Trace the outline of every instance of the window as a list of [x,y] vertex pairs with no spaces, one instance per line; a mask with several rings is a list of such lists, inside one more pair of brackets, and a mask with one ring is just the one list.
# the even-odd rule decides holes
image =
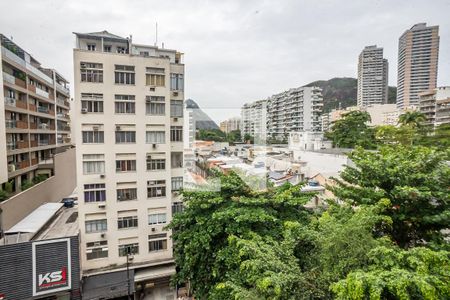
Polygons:
[[126,53],[126,49],[127,48],[118,46],[117,49],[117,53],[124,54]]
[[80,62],[80,66],[81,80],[83,82],[102,83],[103,81],[103,69],[102,71],[103,65],[99,63]]
[[165,197],[166,195],[166,181],[164,180],[152,180],[147,182],[147,194],[148,198],[157,197]]
[[102,154],[84,154],[83,157],[83,174],[87,175],[92,174],[104,174],[105,172],[105,166],[104,155]]
[[162,68],[153,68],[147,67],[146,70],[146,85],[164,87],[165,85],[165,70]]
[[102,232],[107,231],[107,220],[105,219],[101,219],[99,220],[95,220],[85,221],[85,227],[86,233],[91,233]]
[[104,143],[104,131],[97,131],[93,130],[95,131],[82,131],[82,139],[83,143]]
[[135,68],[134,66],[120,65],[115,65],[115,83],[118,84],[126,84],[130,85],[131,84],[135,84],[135,71],[134,73]]
[[147,51],[140,51],[140,56],[143,56],[148,57],[149,56],[149,52]]
[[181,74],[171,73],[171,90],[178,91],[183,91],[184,89],[184,78],[183,74]]
[[115,140],[117,144],[124,143],[134,143],[136,142],[136,138],[135,131],[116,131],[115,134]]
[[164,144],[165,142],[165,132],[163,131],[147,131],[146,134],[146,143],[149,144]]
[[115,95],[115,113],[120,114],[134,114],[135,112],[135,104],[134,99],[135,101],[135,96],[133,95]]
[[96,51],[96,45],[94,44],[87,44],[87,50],[90,51]]
[[165,170],[166,166],[166,159],[153,159],[149,156],[147,156],[147,170]]
[[174,213],[179,213],[183,211],[183,203],[181,202],[174,202],[172,205],[172,215],[176,214]]
[[124,189],[117,189],[117,201],[123,201],[136,200],[137,198],[137,188],[126,188]]
[[180,177],[172,177],[171,181],[172,185],[172,191],[179,191],[183,186],[183,178],[182,176]]
[[164,250],[168,249],[167,248],[167,233],[162,233],[164,234],[158,234],[150,235],[148,236],[149,242],[149,252]]
[[102,202],[106,201],[106,193],[105,184],[85,184],[84,187],[84,200],[86,203],[95,202]]
[[165,224],[167,220],[166,215],[166,213],[159,213],[155,214],[149,214],[148,217],[148,223],[149,225],[160,224]]
[[170,140],[173,142],[181,142],[183,139],[183,127],[181,126],[171,126],[170,135]]
[[170,111],[171,117],[183,117],[183,101],[181,100],[171,100],[171,106]]
[[111,48],[112,49],[111,45],[104,45],[104,52],[111,52]]
[[136,171],[136,160],[116,160],[116,172],[129,172]]
[[96,94],[82,93],[81,95],[81,99],[82,109],[84,112],[95,113],[103,113],[103,94]]
[[118,229],[133,228],[139,227],[138,226],[138,217],[136,216],[129,216],[127,217],[119,217],[118,220]]
[[161,96],[146,96],[146,114],[151,115],[165,115],[165,97]]
[[86,250],[87,260],[90,260],[95,259],[108,257],[108,250],[107,241],[97,241],[93,242],[90,242],[86,243]]
[[119,256],[127,256],[127,254],[138,254],[139,252],[139,244],[137,243],[131,243],[133,244],[129,244],[119,245],[118,249],[119,253]]
[[181,152],[172,152],[171,155],[171,168],[179,168],[183,167],[183,153]]

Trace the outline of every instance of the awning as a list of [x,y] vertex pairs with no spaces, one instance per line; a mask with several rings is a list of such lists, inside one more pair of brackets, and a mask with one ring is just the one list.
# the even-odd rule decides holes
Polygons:
[[157,279],[166,277],[170,277],[176,273],[175,266],[173,265],[167,265],[163,266],[157,266],[140,269],[135,271],[134,282],[138,282]]
[[[119,271],[117,272],[113,272],[85,277],[83,278],[82,291],[83,295],[83,299],[95,300],[104,299],[111,299],[123,296],[127,296],[128,288],[127,271]],[[130,292],[133,293],[135,292],[133,279],[134,275],[134,270],[130,270],[129,276],[130,280]]]

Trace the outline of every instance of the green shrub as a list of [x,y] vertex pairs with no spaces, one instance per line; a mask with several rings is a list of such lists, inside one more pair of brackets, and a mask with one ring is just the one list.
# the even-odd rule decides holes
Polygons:
[[5,192],[9,194],[11,194],[13,191],[13,186],[12,182],[6,182],[5,185]]
[[22,191],[23,191],[33,186],[35,184],[32,182],[27,180],[23,182],[21,186]]
[[5,200],[8,199],[9,195],[6,191],[0,189],[0,202]]
[[48,178],[47,176],[43,174],[40,174],[36,176],[32,179],[32,182],[35,184],[41,183],[40,182],[44,181]]

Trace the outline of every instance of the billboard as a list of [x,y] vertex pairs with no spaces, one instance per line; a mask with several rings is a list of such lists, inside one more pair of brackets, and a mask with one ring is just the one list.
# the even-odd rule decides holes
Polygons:
[[64,238],[62,239],[38,241],[32,243],[32,274],[33,278],[32,282],[33,292],[32,290],[33,296],[38,296],[61,291],[70,290],[72,281],[71,274],[71,242],[70,238]]

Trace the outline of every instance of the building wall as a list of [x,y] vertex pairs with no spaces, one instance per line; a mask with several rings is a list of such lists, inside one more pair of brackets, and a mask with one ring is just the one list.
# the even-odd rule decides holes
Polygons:
[[[1,119],[0,128],[0,183],[6,182],[8,179],[7,156],[6,140],[5,121],[4,123],[5,117],[5,111],[4,109],[5,105],[4,99],[3,80],[3,76],[0,76],[0,121]],[[0,47],[0,75],[2,68],[2,47]]]
[[0,203],[1,225],[1,230],[8,230],[17,223],[38,207],[47,202],[58,202],[72,193],[76,186],[76,173],[75,148],[71,148],[64,152],[54,155],[54,167],[55,171],[54,176],[12,197],[5,201]]
[[[171,169],[171,152],[183,152],[183,142],[170,142],[170,125],[183,126],[184,122],[183,118],[174,119],[170,117],[170,99],[183,100],[183,91],[176,97],[170,90],[170,73],[184,73],[184,65],[171,63],[167,58],[136,56],[124,54],[105,53],[74,49],[75,102],[74,107],[75,120],[74,129],[77,133],[75,137],[77,148],[77,180],[79,191],[79,217],[81,237],[81,258],[83,270],[94,272],[99,269],[110,270],[124,266],[127,258],[119,255],[118,244],[139,243],[139,254],[134,254],[133,264],[141,264],[151,262],[166,261],[172,259],[172,243],[170,237],[171,233],[162,229],[167,224],[148,225],[148,213],[166,213],[168,224],[171,220],[171,204],[177,199],[171,192],[171,177],[183,176],[183,168]],[[81,113],[81,93],[103,93],[104,113]],[[103,83],[81,82],[80,62],[103,63]],[[97,174],[83,175],[83,154],[104,154],[105,170],[104,176]],[[114,94],[135,95],[136,114],[114,114]],[[84,203],[84,184],[106,184],[106,200],[100,208],[99,202]],[[131,65],[135,67],[135,85],[120,85],[114,83],[114,65]],[[165,116],[147,116],[145,110],[145,99],[146,95],[165,96]],[[150,90],[145,81],[146,67],[165,68],[165,87],[156,87],[154,92]],[[83,144],[81,133],[83,129],[96,124],[101,126],[104,133],[104,144]],[[133,126],[136,133],[136,144],[116,144],[115,139],[116,125]],[[107,240],[108,258],[86,260],[87,243]],[[128,154],[136,160],[136,172],[116,172],[115,162],[118,154]],[[117,220],[121,211],[137,211],[138,227],[119,230]],[[166,197],[147,198],[147,184],[148,180],[166,180]],[[166,169],[161,171],[146,171],[146,156],[157,153],[163,153],[166,160]],[[148,235],[167,233],[167,249],[162,251],[149,252]],[[120,183],[137,189],[137,200],[117,201],[116,191]],[[165,130],[165,144],[159,144],[154,148],[146,142],[146,130]],[[107,230],[103,232],[86,233],[85,221],[107,219]]]

